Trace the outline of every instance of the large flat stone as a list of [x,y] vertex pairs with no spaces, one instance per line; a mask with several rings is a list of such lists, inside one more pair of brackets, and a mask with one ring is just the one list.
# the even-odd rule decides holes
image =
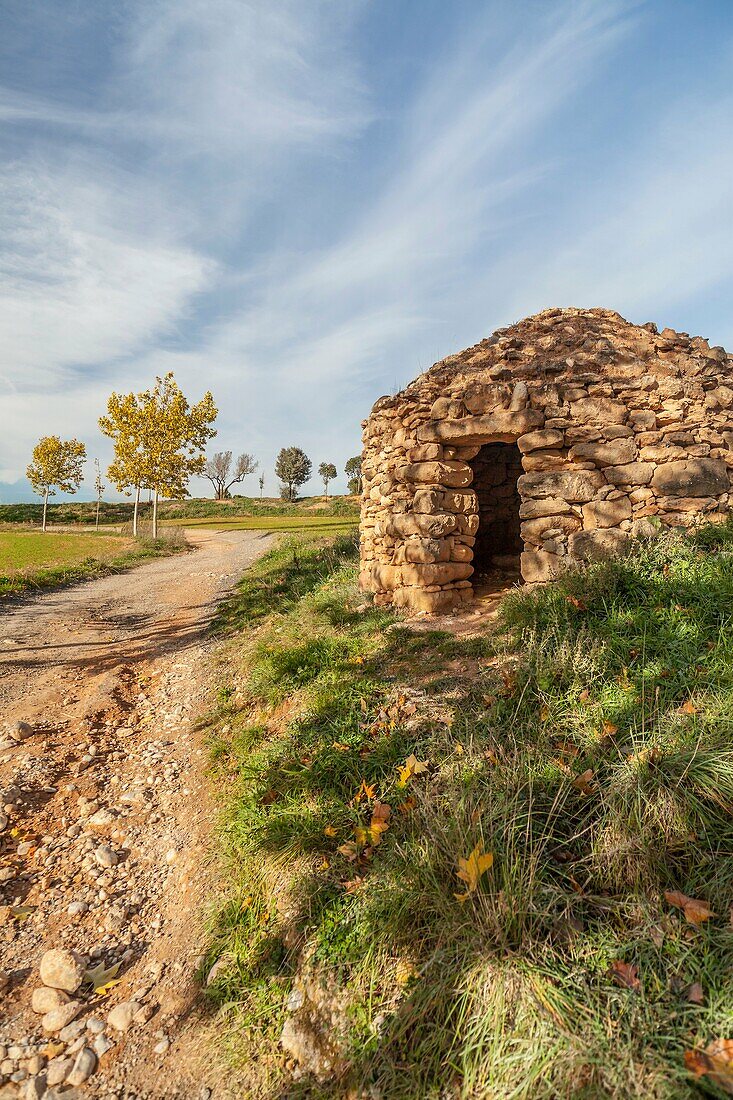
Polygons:
[[516,411],[500,411],[480,416],[432,421],[418,429],[418,441],[428,443],[452,443],[457,445],[480,444],[491,442],[513,442],[533,429],[541,427],[544,421],[544,415],[541,411],[532,409],[524,409]]
[[527,473],[519,477],[517,485],[521,496],[534,498],[555,497],[572,502],[587,502],[594,498],[599,490],[605,483],[605,478],[599,471],[575,470],[556,471],[552,470]]
[[666,463],[656,469],[651,480],[652,487],[660,494],[682,497],[714,497],[730,490],[730,479],[727,466],[724,462],[712,459],[690,458]]

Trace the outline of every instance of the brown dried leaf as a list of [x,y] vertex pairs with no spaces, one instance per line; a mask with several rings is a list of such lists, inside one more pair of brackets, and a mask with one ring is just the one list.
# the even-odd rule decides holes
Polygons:
[[713,1041],[704,1050],[691,1050],[685,1052],[684,1058],[687,1069],[697,1077],[708,1075],[712,1081],[729,1094],[733,1094],[733,1039],[718,1039]]
[[611,964],[610,969],[613,980],[620,986],[636,992],[641,989],[641,984],[638,974],[638,968],[633,964],[627,963],[620,960],[614,960]]
[[707,902],[703,900],[691,898],[679,891],[665,891],[664,896],[669,905],[682,909],[689,924],[698,925],[703,923],[715,915]]
[[589,795],[595,793],[596,789],[596,785],[594,781],[594,773],[592,769],[588,769],[575,777],[572,781],[572,786],[584,795]]

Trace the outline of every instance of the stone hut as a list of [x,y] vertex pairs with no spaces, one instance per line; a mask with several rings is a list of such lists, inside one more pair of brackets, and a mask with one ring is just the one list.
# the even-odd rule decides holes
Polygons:
[[730,471],[733,466],[733,357],[707,340],[648,324],[637,327],[608,309],[548,309],[434,365],[398,395],[379,398],[364,425],[361,588],[376,594],[376,602],[433,614],[470,602],[484,575],[511,567],[527,582],[550,580],[569,563],[621,552],[633,535],[653,532],[661,526],[690,526],[702,518],[719,518],[729,511]]

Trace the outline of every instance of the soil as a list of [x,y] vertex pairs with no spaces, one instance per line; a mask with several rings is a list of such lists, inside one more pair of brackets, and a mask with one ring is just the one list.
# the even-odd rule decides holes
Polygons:
[[[231,1096],[231,1077],[208,1046],[210,1018],[201,1004],[199,974],[205,942],[204,916],[216,892],[216,869],[210,846],[212,814],[205,782],[206,752],[192,727],[210,703],[213,643],[206,631],[220,598],[272,541],[264,532],[187,531],[193,552],[160,559],[131,571],[7,605],[0,610],[0,892],[0,937],[3,971],[0,975],[0,1098],[48,1095],[142,1098]],[[103,967],[105,980],[118,982],[99,994],[87,982],[73,997],[83,1003],[78,1017],[62,1030],[44,1030],[41,1016],[31,1010],[31,995],[40,985],[39,960],[49,948],[68,948],[80,955],[86,968]],[[84,1064],[95,1068],[80,1088],[52,1082],[85,1049]],[[116,1004],[134,1002],[130,1029],[120,1032],[107,1019]]]

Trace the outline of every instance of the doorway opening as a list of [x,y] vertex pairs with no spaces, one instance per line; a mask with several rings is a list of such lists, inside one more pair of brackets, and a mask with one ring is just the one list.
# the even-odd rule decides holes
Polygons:
[[523,547],[520,530],[520,510],[521,500],[517,485],[518,478],[523,474],[522,457],[517,444],[489,443],[482,446],[478,454],[469,463],[474,473],[473,487],[478,497],[479,524],[474,549],[474,584],[477,589],[494,583],[499,575],[511,575],[514,580],[520,576],[520,557]]

